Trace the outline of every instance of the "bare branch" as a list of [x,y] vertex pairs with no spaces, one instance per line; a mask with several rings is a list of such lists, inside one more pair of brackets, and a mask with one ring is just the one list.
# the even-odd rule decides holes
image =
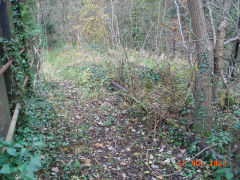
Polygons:
[[207,6],[209,10],[209,14],[212,28],[213,36],[213,43],[214,41],[213,45],[215,48],[216,44],[216,33],[214,23],[212,11],[212,9],[211,9],[209,0],[207,0]]
[[181,20],[180,16],[179,7],[176,1],[177,0],[174,0],[175,5],[177,10],[178,22],[179,26],[179,30],[182,38],[183,45],[188,51],[188,46],[186,44],[183,33],[182,28]]
[[228,40],[224,42],[224,45],[226,45],[234,41],[239,39],[240,37],[239,33],[237,36]]

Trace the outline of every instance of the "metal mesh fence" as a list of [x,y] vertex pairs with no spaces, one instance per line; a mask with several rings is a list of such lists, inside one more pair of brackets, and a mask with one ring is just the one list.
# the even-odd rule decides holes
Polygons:
[[6,136],[10,125],[11,119],[9,104],[8,100],[8,96],[5,83],[4,76],[5,75],[0,75],[0,136],[1,138],[5,138]]

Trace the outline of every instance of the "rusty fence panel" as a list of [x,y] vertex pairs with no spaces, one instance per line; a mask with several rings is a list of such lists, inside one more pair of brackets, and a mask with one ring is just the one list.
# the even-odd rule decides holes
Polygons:
[[[8,93],[6,89],[5,79],[4,77],[4,73],[2,74],[0,74],[0,138],[1,138],[5,139],[6,136],[11,122],[11,118],[10,109],[8,98]],[[0,68],[1,70],[1,66]]]

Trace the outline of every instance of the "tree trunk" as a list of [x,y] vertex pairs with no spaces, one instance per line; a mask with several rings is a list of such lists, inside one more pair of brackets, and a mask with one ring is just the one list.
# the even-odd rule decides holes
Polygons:
[[2,0],[0,0],[0,37],[2,37],[8,40],[12,39],[11,38],[10,28],[8,16],[7,7],[6,2],[2,2]]
[[226,29],[228,24],[228,21],[225,15],[225,13],[229,13],[229,12],[231,8],[232,0],[226,0],[224,4],[224,8],[221,21],[219,27],[217,31],[216,40],[216,45],[214,51],[214,69],[213,88],[213,99],[214,103],[217,103],[218,95],[218,85],[219,79],[221,75],[222,61],[221,57],[222,58],[224,54],[224,41],[226,33]]
[[210,53],[212,49],[208,37],[206,28],[206,24],[201,0],[187,0],[188,5],[190,13],[193,31],[195,39],[196,39],[197,55],[198,70],[195,77],[194,95],[195,103],[195,124],[196,130],[202,129],[204,133],[211,129],[212,121],[212,93],[210,77],[212,65],[211,63],[212,57]]
[[[234,80],[235,76],[235,71],[236,61],[238,56],[240,41],[238,38],[233,44],[232,56],[230,61],[229,62],[229,78],[232,80]],[[238,30],[240,30],[240,17],[239,15],[238,24]]]
[[[42,72],[42,67],[44,60],[42,54],[42,46],[41,37],[40,33],[37,37],[36,42],[36,47],[37,45],[36,49],[38,52],[37,51],[38,59],[36,60],[40,61],[38,63],[38,67],[35,66],[36,69],[37,67],[37,71],[41,72]],[[40,13],[39,13],[38,13],[36,19],[36,24],[41,24],[41,17]],[[36,5],[38,12],[41,12],[40,11],[40,7],[41,5],[39,0],[36,0]],[[38,72],[36,72],[35,78],[36,77]]]
[[209,13],[209,16],[212,30],[213,42],[213,47],[217,46],[216,45],[216,33],[214,21],[213,16],[212,10],[210,6],[210,3],[212,3],[212,0],[208,0],[206,1]]
[[[6,1],[4,1],[0,0],[0,37],[4,38],[8,40],[11,40],[10,23],[9,25],[8,13],[7,8]],[[5,81],[6,86],[8,94],[10,91],[11,93],[12,85],[12,79],[11,81],[12,74],[10,69],[8,69],[5,73],[4,75]],[[3,43],[0,43],[0,56],[1,60],[4,55],[4,50]],[[13,96],[10,93],[8,96],[9,103],[12,103]]]
[[[158,51],[158,55],[162,54],[163,53],[167,53],[165,52],[166,50],[167,49],[169,48],[166,48],[165,49],[163,41],[167,40],[165,39],[167,38],[162,35],[165,33],[164,26],[161,25],[161,27],[158,39],[158,46],[159,44]],[[160,1],[162,2],[161,7],[163,7],[163,10],[161,12],[161,16],[160,14],[161,20],[160,22],[163,23],[165,22],[165,17],[168,4],[168,2],[169,1],[165,0]],[[168,46],[167,42],[166,45],[167,46]]]

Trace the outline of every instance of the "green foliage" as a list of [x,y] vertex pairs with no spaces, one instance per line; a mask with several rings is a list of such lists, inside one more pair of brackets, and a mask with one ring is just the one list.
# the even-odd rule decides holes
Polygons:
[[[103,8],[98,3],[98,1],[94,0],[83,0],[83,7],[81,8],[80,15],[80,16],[76,18],[79,20],[77,22],[76,20],[77,24],[72,25],[72,31],[80,30],[84,36],[86,40],[88,40],[91,42],[99,42],[103,40],[104,36],[108,35],[107,34],[107,30],[105,24],[105,19],[107,18]],[[79,19],[78,18],[80,17],[80,19]]]
[[149,83],[150,81],[155,84],[160,80],[160,75],[159,71],[154,71],[153,69],[147,68],[143,69],[145,68],[141,69],[139,68],[137,72],[137,73],[140,79],[141,78],[145,83]]
[[[34,24],[34,20],[30,11],[30,7],[27,1],[23,6],[20,7],[21,11],[21,17],[17,9],[17,5],[12,7],[13,23],[13,27],[15,27],[11,29],[12,35],[12,40],[10,41],[0,40],[4,45],[5,54],[0,64],[5,64],[9,60],[13,60],[13,65],[11,66],[12,78],[13,82],[12,83],[13,86],[11,94],[14,94],[15,99],[14,100],[12,106],[17,102],[20,102],[24,109],[28,107],[25,106],[25,102],[29,100],[28,97],[32,90],[29,86],[22,90],[24,80],[27,76],[31,77],[33,73],[30,67],[30,63],[34,57],[28,52],[29,44],[32,38],[40,34],[41,30],[39,26]],[[30,128],[30,123],[31,119],[38,120],[35,113],[30,111],[27,117],[26,115],[20,114],[19,122],[23,121],[22,126],[18,128],[18,134],[19,133],[14,142],[7,143],[1,140],[0,143],[0,147],[2,150],[0,154],[0,179],[12,179],[14,180],[19,178],[29,180],[35,179],[35,172],[38,171],[41,166],[41,158],[39,149],[43,147],[44,145],[41,138],[38,133],[34,130]],[[35,123],[31,122],[31,126]],[[32,136],[35,132],[36,134]],[[36,121],[36,123],[40,121]]]
[[5,149],[1,155],[2,161],[1,166],[0,177],[2,178],[15,179],[16,177],[20,177],[24,179],[28,179],[30,180],[35,179],[34,173],[40,169],[41,165],[41,158],[40,156],[41,150],[44,146],[43,136],[37,132],[37,128],[41,122],[37,112],[40,108],[46,110],[41,114],[41,118],[51,118],[52,116],[51,112],[47,111],[46,100],[45,103],[40,101],[37,103],[36,97],[31,97],[33,98],[27,99],[28,106],[26,111],[27,117],[22,115],[22,116],[19,120],[21,123],[17,130],[18,136],[16,136],[15,142],[7,143],[1,140],[1,149]]
[[226,178],[228,180],[232,179],[234,177],[230,168],[220,168],[222,169],[218,169],[214,174],[214,176],[216,180],[221,180],[222,178]]
[[11,142],[8,143],[2,140],[0,142],[0,149],[4,150],[0,152],[0,178],[3,179],[15,180],[17,177],[21,177],[23,179],[30,180],[35,179],[35,175],[34,174],[41,166],[41,157],[38,155],[31,155],[31,154],[27,148],[27,146],[30,146],[31,144],[24,141],[20,141],[16,142],[15,143]]
[[111,123],[115,121],[115,118],[113,117],[108,117],[106,123],[105,121],[104,126],[108,127],[112,124]]
[[12,6],[13,26],[11,29],[12,37],[12,41],[6,41],[0,38],[0,42],[4,43],[5,51],[3,61],[0,62],[1,64],[5,64],[9,60],[14,60],[11,67],[12,77],[13,82],[12,83],[13,87],[10,93],[14,94],[16,98],[14,100],[19,102],[23,100],[27,94],[32,90],[30,89],[22,89],[23,84],[24,80],[27,76],[31,77],[33,73],[33,69],[30,66],[30,62],[34,59],[33,55],[28,52],[29,46],[33,37],[37,36],[41,36],[41,29],[39,25],[34,24],[34,18],[31,13],[30,1],[26,1],[24,5],[20,6],[21,16],[18,11],[18,5]]
[[[211,134],[205,142],[206,142],[207,146],[212,146],[212,147],[217,153],[222,154],[227,154],[228,152],[228,147],[233,141],[233,137],[232,132],[230,133],[226,130],[221,130],[221,127],[217,132],[212,130]],[[188,156],[194,156],[201,151],[199,147],[197,146],[197,142],[200,142],[199,141],[198,137],[195,141],[191,142],[186,138],[177,130],[179,129],[175,124],[170,121],[170,128],[168,128],[170,137],[170,142],[171,142],[179,146],[182,146],[188,150]],[[212,167],[206,166],[205,167],[204,172],[204,176],[210,178],[212,174],[215,179],[220,179],[224,178],[228,179],[232,179],[235,170],[238,170],[238,167],[234,167],[231,169],[227,167],[223,168],[224,167],[210,166]],[[219,160],[214,154],[210,155],[208,151],[206,151],[201,153],[201,154],[198,158],[206,162],[212,161]],[[187,167],[187,165],[184,170],[185,172],[185,176],[192,175],[192,176],[196,175],[196,173],[197,169],[195,169],[191,166]],[[182,117],[180,123],[182,124],[186,124],[185,120]],[[169,122],[169,120],[166,121]]]
[[212,134],[211,135],[207,141],[207,143],[216,144],[217,144],[218,150],[218,151],[222,153],[226,150],[225,145],[228,145],[231,141],[232,139],[230,134],[228,133],[230,132],[219,130],[219,132],[212,132]]
[[178,128],[179,126],[174,120],[170,119],[166,119],[166,121],[170,126],[174,128]]
[[219,104],[222,109],[228,107],[232,107],[237,104],[236,103],[236,102],[232,96],[228,95],[228,98],[225,92],[223,93],[222,93],[220,97]]
[[[0,141],[0,148],[5,150],[0,153],[0,179],[12,179],[14,180],[19,177],[19,178],[29,180],[37,179],[36,171],[37,173],[40,168],[43,169],[48,168],[51,162],[48,152],[50,148],[52,153],[56,153],[57,144],[60,142],[46,142],[57,139],[50,133],[47,137],[43,130],[50,126],[55,126],[52,121],[52,119],[56,118],[56,114],[47,98],[42,94],[46,94],[49,90],[49,85],[43,82],[38,84],[37,85],[36,90],[32,97],[25,99],[26,104],[25,114],[21,114],[18,120],[17,136],[15,136],[15,142],[6,143],[5,141]],[[41,158],[44,157],[44,160]]]

